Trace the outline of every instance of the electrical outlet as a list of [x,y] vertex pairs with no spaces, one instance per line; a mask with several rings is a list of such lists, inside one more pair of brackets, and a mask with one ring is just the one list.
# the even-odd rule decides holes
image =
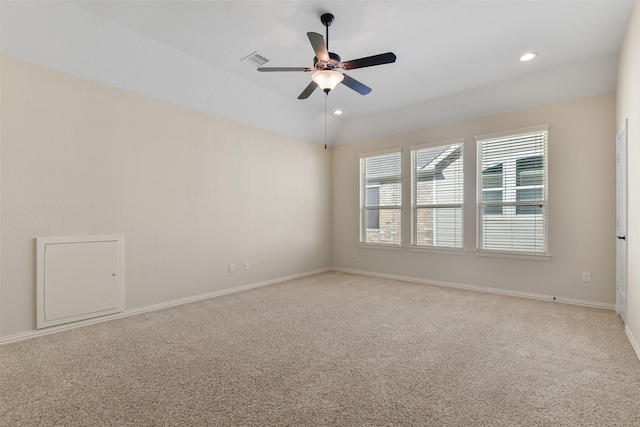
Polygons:
[[233,264],[229,264],[229,272],[231,273],[235,272],[235,265]]
[[354,250],[352,254],[353,258],[357,258],[357,252],[355,251]]
[[590,282],[591,280],[590,272],[582,272],[582,281],[585,282]]
[[244,265],[245,272],[246,270],[247,272],[250,268],[250,266],[249,262],[245,262]]

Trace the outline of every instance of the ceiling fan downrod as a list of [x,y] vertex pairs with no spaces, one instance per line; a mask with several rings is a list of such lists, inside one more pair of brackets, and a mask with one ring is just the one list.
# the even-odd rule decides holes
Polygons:
[[327,52],[329,49],[329,26],[333,23],[334,17],[335,16],[330,13],[326,13],[320,16],[320,18],[322,23],[326,28],[326,46]]

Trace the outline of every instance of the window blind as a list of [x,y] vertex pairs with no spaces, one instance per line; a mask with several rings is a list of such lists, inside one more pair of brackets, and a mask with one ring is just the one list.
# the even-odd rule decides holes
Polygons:
[[546,125],[538,130],[495,137],[477,137],[478,153],[477,181],[478,185],[477,204],[478,209],[477,248],[481,250],[488,250],[547,254],[547,156],[548,134]]
[[376,153],[360,156],[360,243],[366,243],[396,245],[401,245],[401,150],[396,150],[389,152]]
[[411,150],[412,218],[412,245],[421,247],[448,248],[463,248],[463,139],[454,143],[435,146],[416,147]]

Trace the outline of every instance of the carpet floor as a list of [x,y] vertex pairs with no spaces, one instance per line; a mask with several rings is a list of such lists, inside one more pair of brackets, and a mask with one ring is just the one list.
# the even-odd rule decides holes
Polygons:
[[623,330],[622,322],[613,311],[335,272],[326,273],[0,346],[0,426],[492,426],[640,426],[640,364]]

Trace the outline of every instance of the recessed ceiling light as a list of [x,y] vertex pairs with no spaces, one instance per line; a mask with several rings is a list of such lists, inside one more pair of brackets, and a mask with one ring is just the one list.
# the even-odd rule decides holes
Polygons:
[[343,111],[338,109],[334,111],[334,115],[339,115],[343,114]]
[[530,53],[532,52],[525,54],[520,57],[520,61],[527,62],[525,61],[529,61],[533,59],[537,56],[536,53]]

